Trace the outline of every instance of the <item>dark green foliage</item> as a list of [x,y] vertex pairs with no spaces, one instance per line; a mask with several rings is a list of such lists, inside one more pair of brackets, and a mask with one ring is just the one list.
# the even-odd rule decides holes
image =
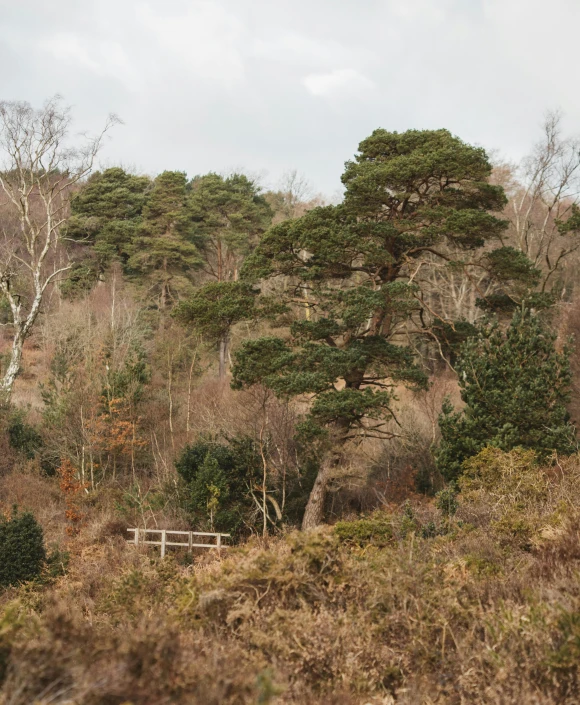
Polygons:
[[212,282],[196,289],[188,299],[179,303],[172,313],[181,323],[191,326],[200,332],[208,341],[218,342],[228,335],[232,326],[241,321],[251,321],[261,317],[269,311],[260,302],[258,296],[259,292],[247,283],[238,281],[227,281],[223,282]]
[[464,320],[449,322],[441,321],[435,324],[432,328],[434,334],[437,338],[444,357],[454,365],[461,345],[469,338],[477,334],[477,330],[475,325]]
[[549,308],[555,304],[556,298],[553,292],[529,292],[519,300],[510,295],[505,293],[497,293],[488,295],[485,299],[477,298],[476,303],[477,307],[484,311],[493,313],[499,316],[506,314],[512,315],[517,308],[523,305],[537,311]]
[[138,236],[134,239],[131,256],[128,262],[128,268],[133,272],[148,276],[159,293],[161,308],[180,291],[182,278],[187,277],[199,263],[198,251],[192,241],[192,220],[187,201],[188,196],[186,175],[182,172],[165,171],[156,178],[143,209],[142,221]]
[[0,522],[0,586],[6,587],[30,580],[39,576],[46,559],[46,555],[43,540],[43,532],[33,515],[27,512],[20,514],[15,506],[10,518],[3,518]]
[[[126,173],[123,169],[115,167],[93,175],[86,184],[71,200],[71,216],[67,223],[66,232],[67,237],[92,246],[93,254],[97,267],[89,256],[88,265],[84,261],[79,264],[97,275],[115,258],[126,264],[131,252],[133,241],[140,226],[142,213],[150,183],[149,178]],[[81,269],[77,274],[85,288],[88,284],[88,273]],[[73,287],[73,283],[67,277],[65,288],[67,292]]]
[[454,480],[461,474],[463,461],[475,455],[487,445],[507,451],[519,446],[536,451],[544,459],[554,450],[566,454],[574,452],[577,447],[574,427],[570,422],[566,406],[569,396],[571,377],[569,362],[570,349],[566,347],[559,353],[555,346],[556,336],[543,325],[538,316],[527,309],[517,309],[507,330],[503,332],[497,321],[485,324],[480,328],[478,336],[467,340],[463,346],[457,367],[462,398],[466,405],[462,412],[455,412],[449,401],[445,401],[439,422],[442,435],[442,441],[436,455],[438,468],[447,480]]
[[270,224],[272,213],[265,198],[260,193],[256,185],[244,175],[236,173],[226,178],[211,172],[210,174],[192,179],[189,211],[195,225],[195,240],[204,258],[206,272],[219,281],[236,280],[236,274],[243,259],[254,247],[258,238]]
[[542,292],[534,292],[534,288],[540,281],[540,271],[533,266],[524,253],[512,247],[506,246],[494,250],[488,253],[485,258],[490,276],[502,285],[496,292],[476,300],[476,304],[480,309],[500,315],[506,314],[511,315],[518,307],[524,306],[538,310],[552,306],[556,302],[553,294]]
[[176,463],[176,469],[189,488],[188,508],[192,514],[197,526],[212,527],[212,530],[235,534],[244,533],[251,529],[254,521],[253,514],[255,506],[251,494],[254,484],[260,479],[261,467],[261,460],[251,440],[246,438],[231,439],[228,445],[210,440],[201,440],[185,447]]
[[[398,382],[421,388],[425,381],[424,373],[414,363],[411,351],[407,348],[394,345],[378,335],[353,337],[352,342],[344,347],[327,343],[345,332],[338,320],[324,318],[314,322],[298,322],[291,327],[294,336],[288,343],[273,336],[247,342],[236,355],[233,371],[235,387],[260,383],[264,384],[281,396],[315,395],[308,419],[321,429],[336,422],[344,423],[350,428],[362,428],[366,419],[380,420],[389,409],[394,399],[394,393],[388,385],[384,386],[378,381],[389,376],[393,384]],[[346,384],[342,390],[336,389],[336,381],[345,378]],[[334,326],[334,336],[329,332]]]
[[558,229],[561,234],[574,236],[580,234],[580,207],[576,204],[572,204],[571,213],[566,221],[557,221]]
[[[263,477],[263,462],[255,442],[249,437],[233,437],[226,443],[203,438],[184,448],[176,463],[176,468],[187,488],[187,497],[185,507],[190,513],[196,528],[214,526],[213,530],[231,533],[237,536],[263,531],[263,515],[261,510]],[[312,453],[301,452],[298,448],[298,454],[301,458],[301,469],[287,468],[283,479],[270,472],[267,477],[268,530],[283,524],[300,524],[306,502],[318,469],[318,464]],[[265,438],[264,451],[268,453],[269,440]]]
[[43,447],[43,442],[42,438],[36,429],[32,426],[24,421],[22,413],[15,413],[8,426],[8,435],[10,446],[22,454],[29,459],[33,459]]
[[[114,167],[101,172],[97,172],[91,176],[87,183],[71,200],[71,207],[72,215],[77,218],[96,219],[90,223],[75,221],[69,225],[68,235],[72,236],[77,235],[82,238],[89,236],[93,232],[100,233],[102,228],[112,222],[120,222],[129,223],[135,221],[141,215],[150,181],[148,177],[129,174],[119,167]],[[90,225],[95,226],[91,230]]]
[[524,253],[509,246],[505,246],[489,252],[486,257],[489,265],[490,271],[496,280],[516,282],[527,289],[533,287],[538,283],[540,276],[540,272],[533,266]]

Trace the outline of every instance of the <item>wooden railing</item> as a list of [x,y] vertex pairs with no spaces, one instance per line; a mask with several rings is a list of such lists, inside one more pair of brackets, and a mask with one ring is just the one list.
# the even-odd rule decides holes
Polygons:
[[[171,546],[186,547],[190,553],[193,548],[215,548],[219,551],[223,548],[229,547],[221,542],[223,538],[229,538],[230,534],[200,532],[151,529],[135,528],[128,528],[127,532],[133,532],[134,537],[127,542],[136,545],[156,545],[160,546],[162,559],[166,553],[166,547]],[[215,538],[215,543],[194,543],[194,537],[210,537]],[[176,535],[187,536],[187,542],[168,541],[166,537]],[[148,534],[160,534],[160,540],[156,541],[146,539]]]

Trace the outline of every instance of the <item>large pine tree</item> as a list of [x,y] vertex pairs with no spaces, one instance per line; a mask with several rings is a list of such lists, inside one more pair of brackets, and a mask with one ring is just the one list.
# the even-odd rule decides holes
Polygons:
[[226,177],[211,173],[204,176],[194,178],[191,185],[192,189],[189,205],[190,212],[195,224],[196,240],[202,256],[206,273],[219,282],[237,280],[240,268],[245,256],[249,254],[257,243],[259,237],[271,223],[272,212],[266,200],[254,182],[244,175],[236,174]]
[[445,402],[439,421],[442,439],[437,455],[437,467],[448,481],[454,480],[461,474],[463,461],[475,455],[486,446],[493,446],[508,451],[518,446],[536,451],[540,457],[546,457],[555,450],[568,455],[577,449],[575,428],[570,422],[566,407],[569,397],[571,378],[568,346],[559,353],[555,344],[556,336],[543,325],[539,317],[529,310],[522,307],[516,311],[505,333],[497,321],[487,323],[480,327],[478,336],[468,339],[463,345],[457,367],[462,398],[466,406],[461,412],[455,412],[449,401]]
[[151,184],[149,177],[131,174],[118,167],[114,167],[95,173],[71,199],[71,215],[66,224],[66,237],[81,244],[89,246],[76,261],[64,284],[63,289],[72,293],[80,285],[84,289],[91,287],[115,259],[126,265],[133,248],[133,243],[141,228],[143,210]]
[[[343,178],[346,191],[343,204],[315,209],[297,219],[284,222],[269,230],[245,264],[245,275],[252,278],[283,278],[289,301],[305,311],[292,326],[289,338],[267,337],[247,342],[237,354],[233,373],[236,386],[262,383],[279,394],[309,400],[310,410],[305,424],[310,433],[326,433],[328,444],[303,520],[304,528],[322,521],[326,494],[345,443],[356,436],[389,437],[388,421],[393,418],[396,385],[424,386],[426,377],[414,361],[412,350],[404,345],[408,321],[412,316],[420,328],[424,312],[418,274],[422,268],[455,256],[459,267],[484,245],[499,239],[507,224],[492,214],[506,204],[502,188],[488,183],[491,167],[484,150],[466,144],[445,130],[394,133],[378,130],[361,143],[355,160],[347,163]],[[514,251],[500,247],[503,279],[522,273],[509,271],[508,263]],[[494,261],[488,257],[483,264],[493,277]]]
[[[179,319],[201,331],[210,342],[217,342],[219,347],[219,377],[224,378],[228,359],[231,328],[237,322],[253,318],[257,311],[254,292],[251,286],[238,282],[240,268],[245,258],[257,244],[259,237],[270,224],[272,215],[271,209],[255,183],[244,175],[236,174],[226,177],[212,173],[192,179],[188,210],[194,225],[195,238],[202,260],[202,268],[213,281],[194,292],[188,300],[176,312]],[[215,341],[216,331],[220,337]]]
[[197,249],[192,240],[192,221],[188,206],[187,176],[182,172],[165,171],[156,178],[144,207],[141,229],[133,244],[133,251],[128,263],[130,268],[147,276],[159,296],[160,309],[164,309],[170,301],[174,299],[179,288],[179,280],[191,273],[200,261]]

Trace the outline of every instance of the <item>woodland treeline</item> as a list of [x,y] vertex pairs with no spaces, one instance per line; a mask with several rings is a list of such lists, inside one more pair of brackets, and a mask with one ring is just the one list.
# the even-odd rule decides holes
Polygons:
[[83,504],[114,490],[119,517],[126,523],[227,531],[240,537],[295,526],[308,527],[418,495],[453,494],[466,462],[487,447],[534,450],[545,461],[577,451],[574,417],[577,359],[571,339],[579,313],[577,282],[580,217],[577,201],[580,159],[577,141],[562,134],[560,116],[548,115],[529,155],[518,164],[500,162],[445,130],[376,131],[363,139],[342,173],[343,200],[331,204],[312,192],[305,179],[291,171],[277,188],[266,188],[252,175],[166,171],[151,177],[119,167],[96,168],[104,138],[117,139],[114,118],[96,138],[75,139],[70,110],[56,98],[37,110],[26,103],[0,103],[0,137],[4,161],[0,178],[0,291],[3,472],[18,468],[54,477],[66,499],[68,533],[83,531]]

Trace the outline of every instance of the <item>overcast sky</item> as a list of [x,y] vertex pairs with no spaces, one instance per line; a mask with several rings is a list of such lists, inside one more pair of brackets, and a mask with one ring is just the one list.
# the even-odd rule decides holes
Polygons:
[[305,174],[315,189],[331,195],[338,190],[344,161],[352,157],[359,142],[378,126],[390,130],[446,127],[465,140],[480,144],[514,159],[524,154],[535,140],[545,110],[562,109],[567,130],[580,132],[580,102],[577,79],[580,0],[221,0],[0,0],[0,98],[26,100],[36,105],[58,92],[74,107],[77,127],[96,130],[110,112],[118,113],[125,125],[115,128],[103,154],[103,164],[122,164],[152,174],[165,169],[185,170],[189,175],[236,168],[263,173],[267,184],[275,183],[283,172],[293,168]]

